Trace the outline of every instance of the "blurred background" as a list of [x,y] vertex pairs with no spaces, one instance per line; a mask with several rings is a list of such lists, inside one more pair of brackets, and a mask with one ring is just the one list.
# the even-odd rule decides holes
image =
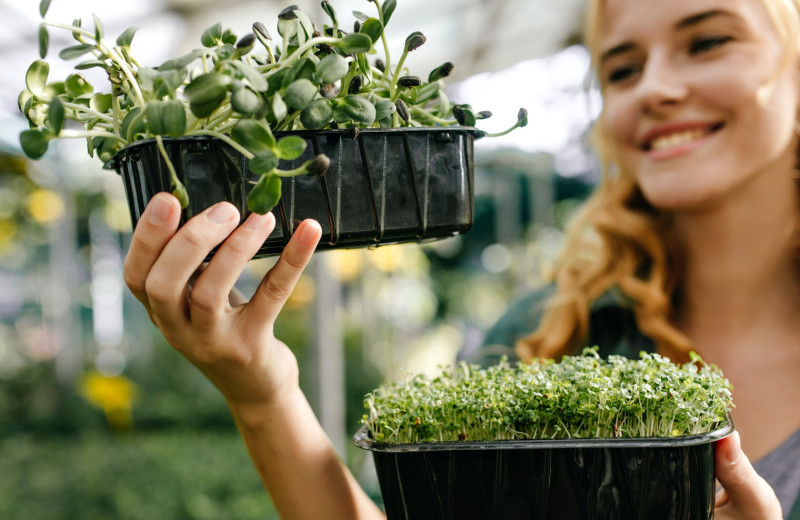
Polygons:
[[[121,179],[88,155],[82,142],[55,142],[42,160],[30,161],[22,157],[17,134],[27,127],[16,106],[28,65],[37,58],[38,1],[0,0],[0,60],[6,72],[0,76],[0,471],[0,519],[243,519],[276,517],[222,399],[213,386],[166,344],[122,282],[122,263],[130,242],[131,224]],[[304,389],[340,454],[376,501],[380,500],[370,458],[349,441],[361,423],[363,394],[406,371],[432,373],[478,349],[484,334],[514,298],[542,284],[559,249],[565,224],[598,178],[585,135],[601,104],[588,79],[588,55],[580,43],[583,0],[401,0],[387,30],[391,50],[400,49],[408,33],[422,30],[428,41],[405,62],[412,74],[423,75],[447,60],[456,65],[447,90],[451,100],[495,113],[478,126],[491,133],[512,125],[520,106],[529,109],[529,125],[501,138],[478,140],[475,152],[475,225],[468,234],[439,242],[319,253],[296,288],[275,331],[298,355]],[[199,34],[217,21],[241,36],[258,20],[274,33],[278,13],[289,4],[268,0],[141,0],[129,3],[94,0],[53,0],[47,19],[66,22],[98,15],[110,36],[133,26],[141,27],[132,47],[141,64],[154,65],[199,46]],[[373,14],[374,6],[364,0],[331,0],[344,27],[354,22],[353,9]],[[51,31],[51,77],[66,77],[72,65],[55,59],[56,51],[70,43],[70,35]],[[275,259],[253,260],[239,283],[246,294],[252,291]],[[318,24],[324,21],[319,2],[294,0]]]

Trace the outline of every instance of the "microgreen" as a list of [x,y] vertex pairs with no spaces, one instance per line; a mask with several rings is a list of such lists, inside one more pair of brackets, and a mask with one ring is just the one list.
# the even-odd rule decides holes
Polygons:
[[[282,41],[275,41],[264,24],[256,20],[252,32],[240,38],[217,22],[199,36],[201,47],[156,66],[141,66],[130,49],[138,28],[127,28],[110,44],[100,20],[94,15],[89,29],[78,18],[70,24],[51,21],[46,15],[51,0],[40,0],[39,50],[41,58],[28,67],[25,89],[17,100],[31,127],[20,135],[22,150],[33,159],[45,155],[49,142],[58,138],[85,138],[89,154],[107,163],[128,143],[153,137],[172,175],[172,185],[184,208],[189,201],[167,155],[162,139],[187,135],[204,135],[221,139],[251,161],[251,171],[260,175],[248,198],[248,209],[262,214],[272,209],[280,198],[281,177],[320,173],[330,161],[321,154],[292,170],[281,170],[278,161],[297,158],[297,140],[283,146],[272,132],[345,128],[380,128],[463,125],[472,127],[479,118],[468,105],[451,104],[444,92],[443,79],[453,70],[450,61],[431,71],[427,83],[403,67],[407,56],[427,42],[422,32],[414,32],[407,37],[399,60],[393,65],[384,29],[396,7],[396,0],[374,1],[376,16],[354,11],[356,31],[348,33],[340,28],[341,19],[327,0],[321,6],[331,22],[320,29],[294,4],[282,10],[276,25]],[[94,88],[79,71],[63,79],[49,79],[49,30],[70,31],[77,43],[60,50],[60,60],[84,59],[74,66],[77,71],[100,67],[107,75],[110,93]],[[511,129],[527,125],[527,112],[522,108]],[[372,55],[382,54],[371,64]]]
[[586,348],[581,355],[567,356],[557,363],[551,360],[512,364],[504,359],[497,365],[486,368],[464,363],[445,369],[438,377],[430,378],[420,375],[409,375],[405,380],[388,383],[366,395],[364,403],[369,413],[362,418],[374,440],[387,443],[406,443],[456,441],[486,441],[520,439],[606,438],[621,437],[673,437],[707,433],[727,423],[730,410],[733,406],[729,382],[715,365],[706,363],[694,352],[689,363],[677,366],[663,356],[642,352],[638,360],[615,356],[601,359],[596,348]]

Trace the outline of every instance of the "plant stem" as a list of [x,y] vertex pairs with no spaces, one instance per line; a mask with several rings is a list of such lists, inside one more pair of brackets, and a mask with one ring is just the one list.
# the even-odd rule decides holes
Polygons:
[[[316,37],[308,40],[295,51],[284,61],[279,61],[279,66],[264,75],[267,78],[275,73],[279,70],[287,66],[297,60],[307,51],[315,45],[324,44],[330,44],[338,42],[339,38],[325,37]],[[282,58],[285,56],[285,52],[281,57]]]
[[503,136],[509,133],[515,129],[520,125],[516,124],[511,127],[501,132],[493,133],[487,133],[486,132],[485,137],[498,137]]
[[61,130],[59,137],[70,138],[87,138],[102,137],[112,139],[120,142],[127,145],[127,141],[118,135],[109,132],[101,131],[102,132],[90,131]]
[[402,72],[402,68],[407,57],[409,52],[408,47],[405,47],[403,52],[391,79],[389,87],[389,93],[391,99],[394,103],[397,99],[396,87],[398,79]]
[[221,140],[236,150],[249,159],[253,159],[255,155],[229,137],[221,133],[211,130],[201,129],[185,134],[188,135],[205,135],[217,138]]
[[116,120],[110,116],[97,112],[86,106],[65,101],[62,101],[64,108],[72,109],[78,111],[82,112],[95,118],[98,118],[109,123],[116,122]]

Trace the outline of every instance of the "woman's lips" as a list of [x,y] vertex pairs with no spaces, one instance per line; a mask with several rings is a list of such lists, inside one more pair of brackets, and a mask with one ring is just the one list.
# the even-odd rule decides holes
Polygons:
[[693,150],[702,144],[711,135],[723,127],[722,123],[715,124],[687,124],[656,128],[648,133],[642,148],[650,159],[657,160],[665,160],[683,155]]

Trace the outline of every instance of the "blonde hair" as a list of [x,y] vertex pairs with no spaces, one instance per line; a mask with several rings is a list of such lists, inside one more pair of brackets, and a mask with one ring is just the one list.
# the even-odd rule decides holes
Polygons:
[[[556,292],[548,303],[539,327],[535,332],[517,342],[516,351],[521,359],[560,357],[581,348],[589,332],[589,315],[592,301],[615,286],[632,301],[636,324],[640,331],[651,338],[657,346],[677,360],[687,361],[692,342],[673,325],[673,304],[683,276],[682,255],[671,233],[670,214],[658,210],[648,203],[630,174],[622,170],[615,160],[614,146],[606,132],[602,113],[592,128],[592,143],[600,160],[602,177],[600,183],[570,227],[557,269],[554,273]],[[793,52],[788,53],[789,58],[800,54],[800,0],[762,0],[777,29],[778,35]],[[586,38],[593,64],[597,64],[601,26],[600,13],[603,0],[590,0],[586,18]]]

